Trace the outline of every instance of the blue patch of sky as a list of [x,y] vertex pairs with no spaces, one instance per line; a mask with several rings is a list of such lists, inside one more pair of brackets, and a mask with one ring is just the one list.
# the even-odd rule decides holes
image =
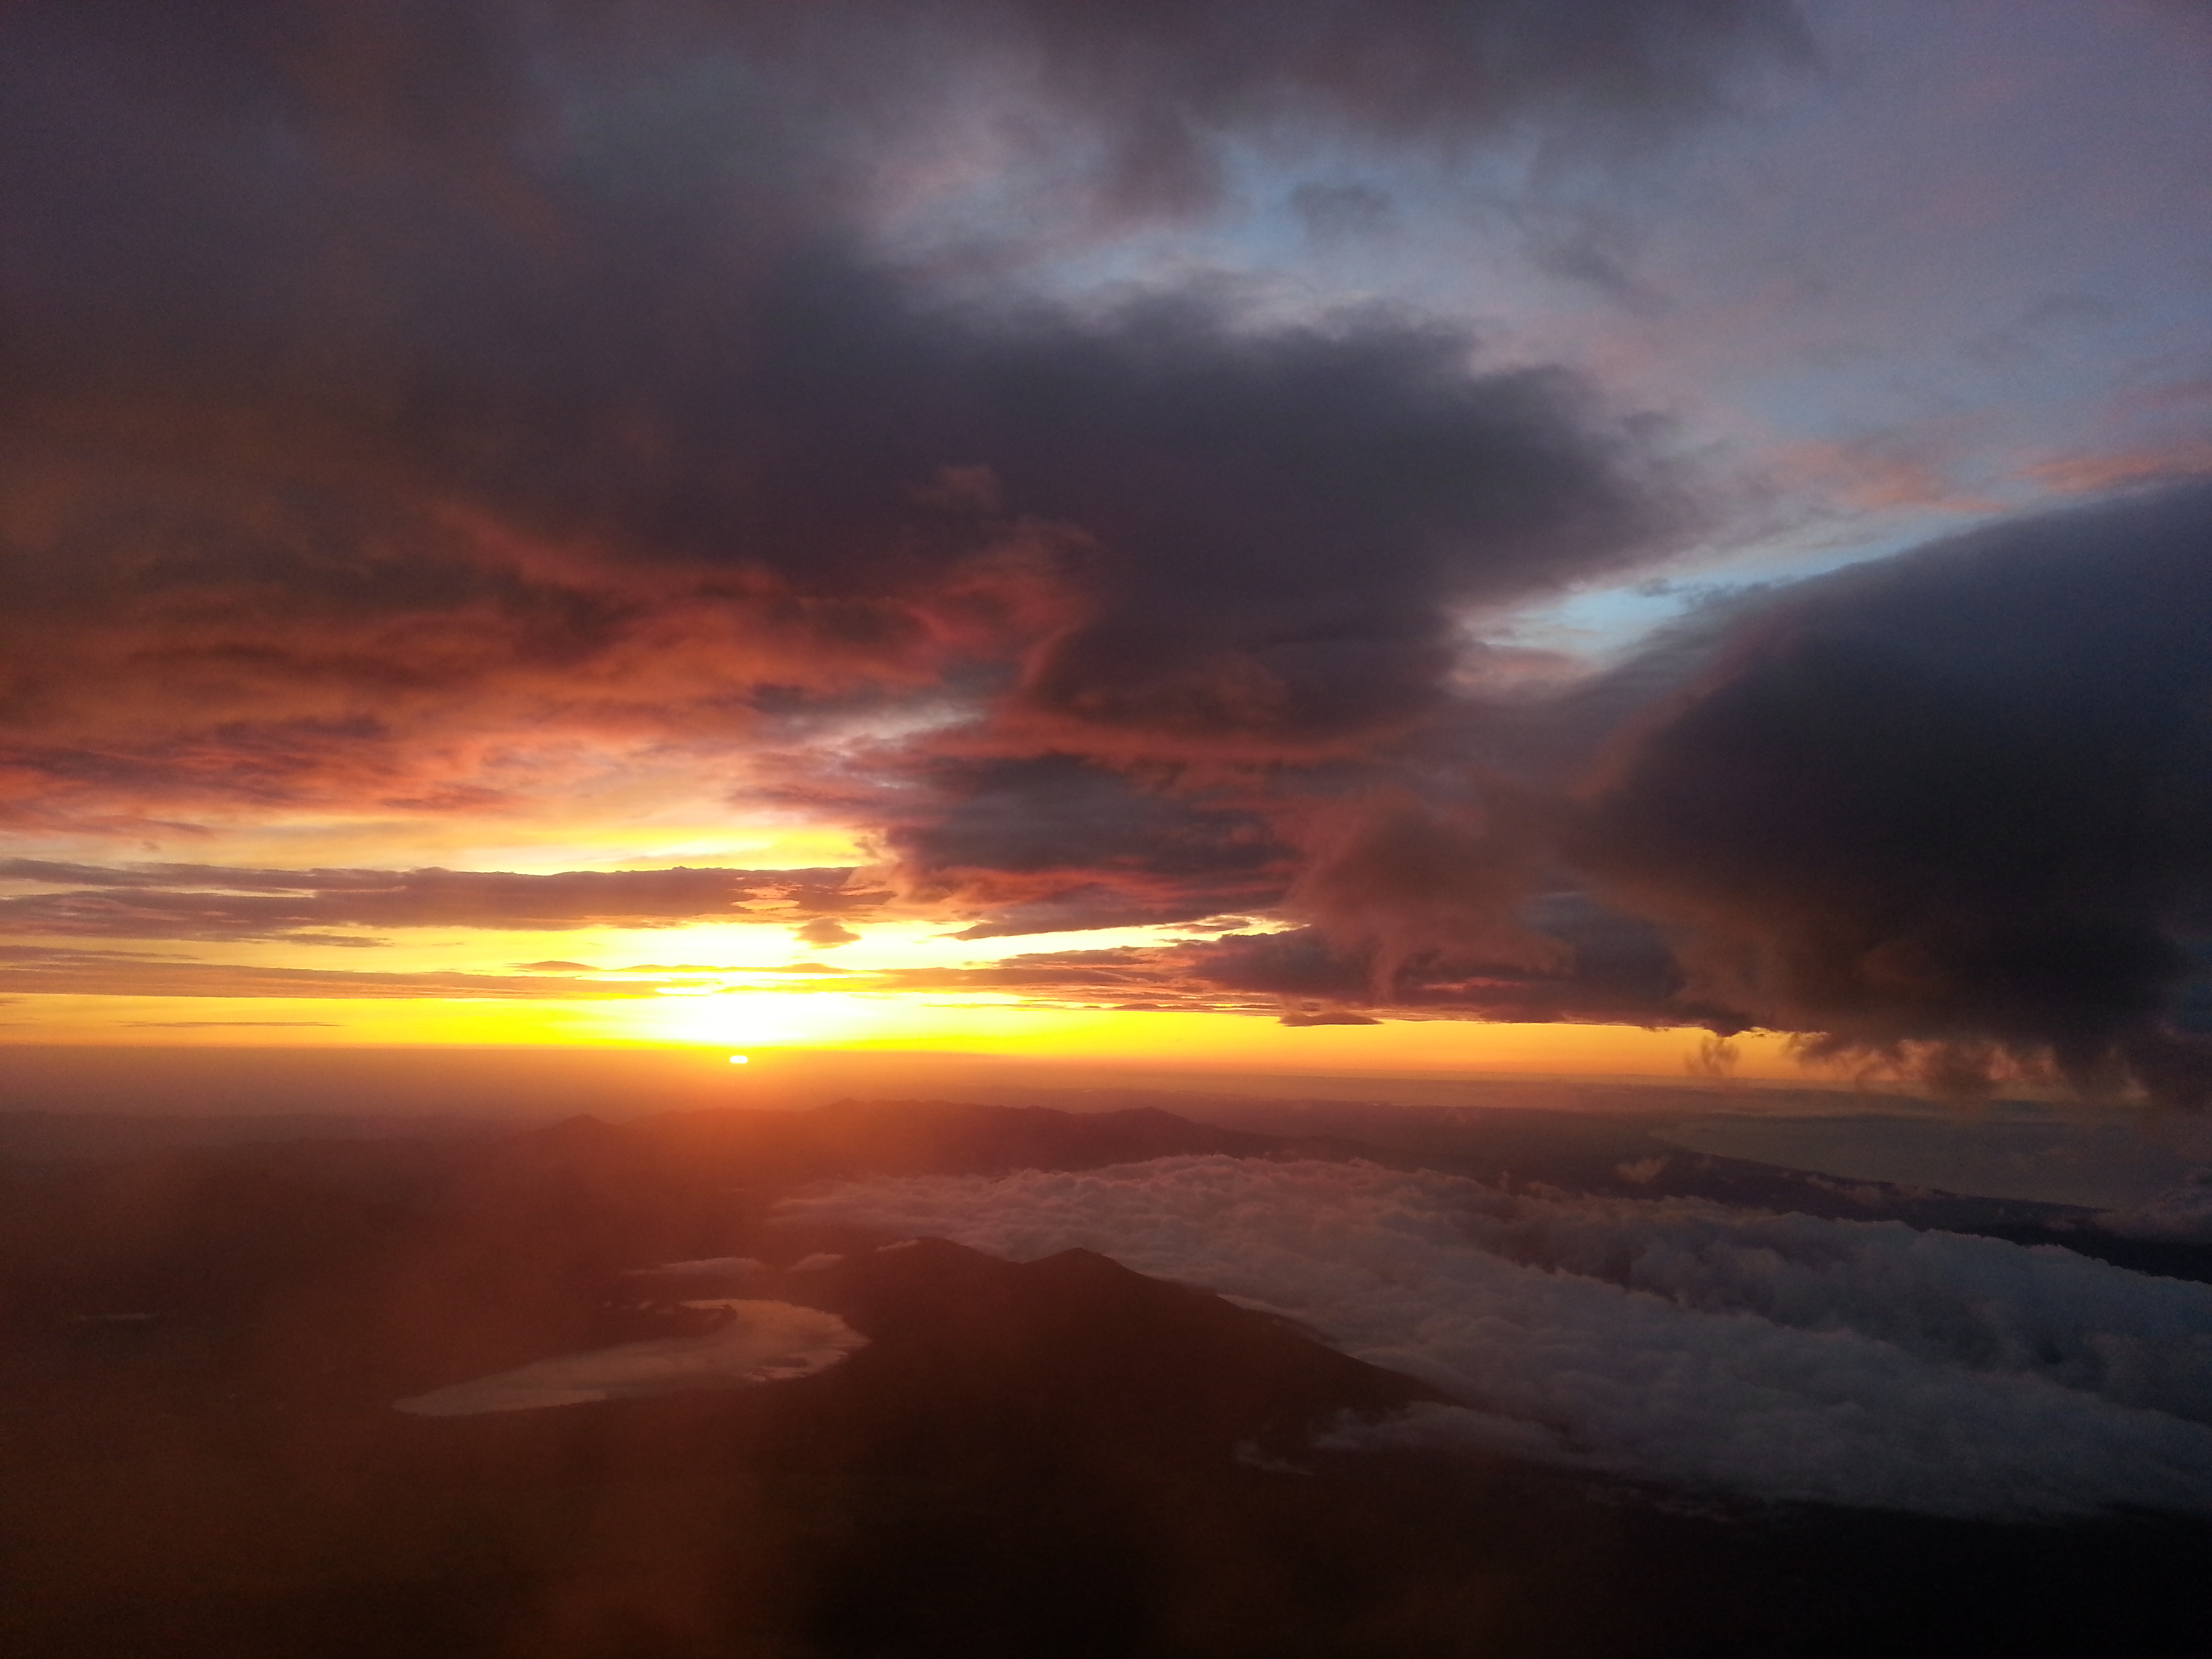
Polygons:
[[1620,644],[1678,615],[1699,583],[1791,580],[1888,553],[2048,498],[2038,464],[2112,453],[2203,425],[2206,400],[2139,395],[2212,377],[2212,34],[2194,58],[2142,11],[2019,0],[2016,11],[1969,5],[1935,15],[1904,0],[1832,0],[1819,9],[1826,66],[1637,154],[1559,154],[1521,131],[1445,155],[1327,141],[1223,140],[1219,194],[1209,210],[1172,220],[1048,223],[1053,168],[1080,165],[1049,154],[938,203],[908,236],[997,245],[999,277],[1067,301],[1211,283],[1255,324],[1301,322],[1381,304],[1464,323],[1490,363],[1562,362],[1583,370],[1620,408],[1659,410],[1675,423],[1677,446],[1774,491],[1775,511],[1738,514],[1716,541],[1666,562],[1675,587],[1628,579],[1550,598],[1516,614],[1513,627]]

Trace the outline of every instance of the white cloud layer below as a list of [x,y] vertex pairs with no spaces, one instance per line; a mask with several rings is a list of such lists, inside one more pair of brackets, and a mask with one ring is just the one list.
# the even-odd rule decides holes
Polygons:
[[444,1417],[538,1408],[702,1389],[727,1389],[804,1376],[825,1369],[866,1344],[866,1340],[831,1313],[775,1300],[718,1300],[686,1303],[687,1307],[726,1309],[729,1321],[702,1334],[635,1342],[552,1358],[398,1401],[395,1408],[414,1414]]
[[2130,1508],[2212,1514],[2212,1286],[2135,1274],[2060,1250],[1870,1223],[1737,1211],[1701,1202],[1517,1198],[1461,1177],[1346,1163],[1270,1163],[1214,1157],[1171,1158],[1088,1172],[868,1180],[787,1204],[787,1217],[954,1240],[1016,1261],[1077,1247],[1300,1321],[1356,1357],[1426,1379],[1466,1401],[1343,1432],[1364,1442],[1455,1445],[1750,1497],[1998,1518],[2050,1518]]

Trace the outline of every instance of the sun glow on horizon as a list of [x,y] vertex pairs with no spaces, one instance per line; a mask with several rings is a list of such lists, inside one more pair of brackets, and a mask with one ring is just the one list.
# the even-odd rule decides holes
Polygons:
[[[39,997],[21,999],[0,1031],[0,1046],[100,1043],[137,1047],[507,1047],[719,1051],[729,1064],[773,1069],[779,1054],[799,1052],[960,1054],[1041,1061],[1352,1074],[1534,1073],[1680,1079],[1698,1074],[1703,1030],[1577,1024],[1383,1019],[1375,1024],[1291,1027],[1255,1013],[1046,1006],[1010,999],[741,992],[623,1001],[530,1002],[421,998],[373,1001],[274,999]],[[1735,1039],[1734,1077],[1820,1085],[1823,1075],[1802,1065],[1783,1035],[1752,1032]]]

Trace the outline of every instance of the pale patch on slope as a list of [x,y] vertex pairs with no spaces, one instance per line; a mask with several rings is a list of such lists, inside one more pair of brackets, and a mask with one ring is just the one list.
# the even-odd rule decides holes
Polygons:
[[639,1341],[552,1358],[400,1401],[395,1408],[416,1415],[448,1416],[538,1408],[704,1389],[728,1389],[809,1375],[836,1363],[867,1340],[831,1313],[767,1299],[688,1302],[686,1307],[726,1309],[729,1321],[702,1334]]

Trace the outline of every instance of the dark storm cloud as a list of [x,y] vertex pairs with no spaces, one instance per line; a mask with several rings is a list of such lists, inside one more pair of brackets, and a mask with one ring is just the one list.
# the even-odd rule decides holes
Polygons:
[[886,842],[901,860],[905,882],[916,897],[948,897],[981,917],[959,936],[975,939],[1109,927],[1188,921],[1275,902],[1288,880],[1295,854],[1251,799],[1148,793],[1122,775],[1066,755],[1036,758],[939,763],[924,774],[932,798],[923,817],[888,831]]
[[889,895],[849,887],[848,869],[756,871],[711,868],[522,874],[496,872],[337,870],[280,871],[171,864],[111,867],[15,859],[0,862],[0,880],[63,887],[64,890],[0,896],[0,932],[61,937],[312,939],[303,928],[354,927],[560,930],[591,927],[664,927],[718,921],[781,921],[863,906]]
[[1349,945],[1313,927],[1195,941],[1143,954],[1146,969],[1163,988],[1201,1000],[1255,996],[1275,999],[1304,1015],[1365,1008],[1420,1018],[1473,1018],[1528,1023],[1611,1022],[1658,1025],[1710,1024],[1722,1017],[1711,1006],[1684,999],[1682,975],[1663,939],[1647,924],[1596,906],[1579,894],[1562,893],[1522,902],[1522,926],[1546,949],[1540,963],[1523,945],[1520,957],[1485,961],[1460,951],[1431,951],[1390,956],[1384,973],[1376,945]]
[[[1389,319],[1250,336],[1218,305],[1164,301],[1093,320],[1042,312],[994,320],[915,309],[884,283],[835,258],[765,292],[720,342],[689,340],[653,396],[682,430],[644,455],[626,452],[620,397],[548,356],[508,386],[452,387],[506,406],[398,434],[417,524],[387,524],[386,479],[307,485],[307,511],[264,498],[280,485],[229,470],[188,509],[96,466],[59,478],[33,462],[21,482],[58,502],[27,550],[12,699],[24,716],[15,764],[49,786],[286,797],[324,785],[407,799],[409,736],[549,712],[572,729],[744,730],[754,684],[921,682],[963,656],[1026,659],[1000,712],[1008,742],[1114,756],[1269,757],[1328,751],[1411,723],[1434,703],[1454,654],[1453,605],[1517,595],[1648,551],[1667,512],[1626,430],[1608,426],[1559,374],[1471,372],[1466,341]],[[103,531],[118,482],[137,521]]]
[[1449,606],[1519,594],[1647,551],[1665,516],[1658,489],[1643,478],[1638,442],[1587,406],[1572,380],[1551,372],[1469,373],[1467,340],[1387,317],[1251,336],[1210,305],[1182,300],[1150,304],[1079,335],[1055,325],[976,361],[962,379],[988,398],[991,429],[939,441],[992,458],[1006,502],[1077,531],[1097,550],[1084,571],[1090,614],[1048,639],[1029,660],[1008,723],[1049,744],[1108,755],[1293,756],[1406,724],[1431,706],[1455,653]]
[[1556,942],[1519,924],[1520,902],[1540,876],[1547,853],[1540,815],[1531,803],[1499,787],[1485,804],[1439,806],[1401,789],[1346,805],[1310,834],[1310,857],[1289,896],[1291,909],[1314,922],[1325,938],[1368,960],[1376,997],[1389,1000],[1412,966],[1507,964],[1538,969],[1558,965],[1563,955]]
[[1261,329],[1226,295],[1153,299],[1099,313],[951,299],[862,251],[912,157],[955,151],[979,109],[1005,153],[1095,184],[1119,212],[1200,200],[1233,137],[1456,144],[1508,131],[1598,131],[1709,107],[1736,66],[1793,38],[1786,9],[1741,0],[1557,9],[1540,3],[1214,5],[684,6],[21,4],[0,21],[0,184],[9,214],[0,569],[7,586],[0,806],[21,823],[119,826],[216,802],[363,801],[409,811],[481,809],[532,784],[526,765],[489,775],[486,732],[744,742],[760,687],[923,690],[962,662],[988,666],[1007,744],[1120,757],[1306,754],[1406,724],[1431,705],[1451,652],[1448,606],[1522,594],[1635,557],[1680,515],[1638,430],[1609,419],[1562,373],[1471,368],[1465,338],[1400,317]]
[[[1185,924],[1214,912],[1224,894],[1185,882],[1158,881],[1141,884],[1152,890],[1129,890],[1133,884],[1093,881],[1057,889],[1042,896],[995,904],[983,919],[959,930],[953,938],[976,940],[1044,933],[1133,927],[1164,927]],[[979,884],[992,890],[1002,889],[1006,884],[995,876]],[[1249,888],[1240,896],[1248,902],[1254,895]]]
[[2203,1050],[2169,1029],[2177,998],[2198,968],[2185,946],[2212,924],[2212,486],[2198,484],[1995,527],[1799,590],[1744,627],[1707,678],[1626,743],[1591,793],[1571,851],[1604,891],[1674,930],[1696,994],[1752,1021],[1812,1034],[1827,1051],[1917,1062],[1933,1082],[1970,1088],[2008,1065],[2048,1063],[2079,1082],[2137,1083],[2167,1098],[2203,1100],[2212,1075]]
[[[1996,527],[1796,588],[1718,595],[1612,672],[1548,699],[1468,703],[1423,739],[1424,785],[1354,798],[1300,826],[1305,860],[1285,906],[1314,927],[1182,947],[1171,981],[1332,1007],[1394,1007],[1408,1014],[1770,1027],[1802,1034],[1811,1052],[1855,1064],[1904,1067],[1943,1090],[1974,1091],[2015,1073],[2052,1070],[2082,1085],[2140,1087],[2165,1100],[2202,1100],[2212,1079],[2201,1040],[2212,893],[2212,486],[2196,483]],[[1613,732],[1609,754],[1574,800],[1560,794]],[[1477,769],[1439,786],[1435,754],[1455,749]],[[1572,888],[1528,896],[1567,876],[1591,884],[1604,904]]]
[[1360,959],[1340,951],[1317,930],[1307,928],[1270,933],[1237,933],[1211,941],[1187,943],[1172,947],[1171,960],[1188,979],[1222,992],[1255,993],[1294,1000],[1364,1003],[1374,1001],[1374,979]]

